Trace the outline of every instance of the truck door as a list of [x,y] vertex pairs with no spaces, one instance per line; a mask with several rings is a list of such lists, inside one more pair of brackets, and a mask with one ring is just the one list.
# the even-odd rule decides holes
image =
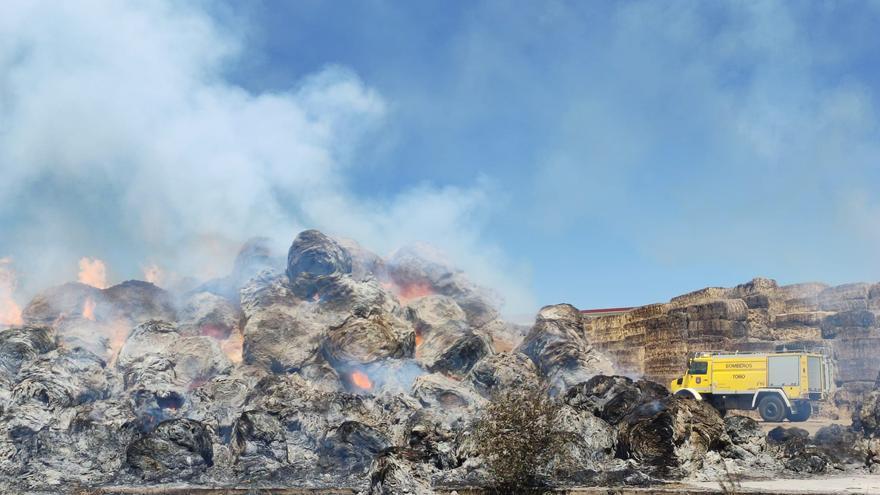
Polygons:
[[822,366],[822,358],[817,356],[808,356],[807,359],[808,393],[820,393],[824,390],[826,386],[823,379]]
[[800,385],[800,356],[794,355],[792,356],[770,356],[768,359],[768,386],[776,388],[791,387],[796,387]]

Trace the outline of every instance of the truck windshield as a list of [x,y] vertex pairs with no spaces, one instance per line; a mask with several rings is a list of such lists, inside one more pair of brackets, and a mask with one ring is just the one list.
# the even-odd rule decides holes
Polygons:
[[708,362],[704,361],[691,361],[689,367],[688,374],[693,375],[706,375],[708,368]]

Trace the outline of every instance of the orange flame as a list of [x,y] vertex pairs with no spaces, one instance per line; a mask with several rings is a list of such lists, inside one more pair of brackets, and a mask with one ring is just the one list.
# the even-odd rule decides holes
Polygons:
[[372,388],[372,384],[369,378],[366,374],[359,371],[354,371],[351,375],[351,380],[354,385],[363,390],[367,390]]
[[241,333],[237,332],[233,332],[227,339],[221,342],[221,349],[226,355],[232,363],[237,364],[242,362],[243,344],[243,337]]
[[106,265],[101,259],[84,257],[79,260],[79,267],[78,282],[89,285],[101,289],[107,288]]
[[113,366],[117,358],[120,351],[127,340],[130,329],[127,323],[122,320],[118,320],[107,326],[104,330],[105,334],[108,334],[108,350],[107,350],[109,366]]
[[23,324],[21,309],[13,298],[13,294],[17,285],[16,280],[17,279],[15,271],[10,268],[11,258],[0,258],[0,327],[9,326],[18,326]]
[[415,343],[416,347],[417,347],[421,346],[424,340],[423,336],[418,332],[416,332],[415,335]]
[[398,286],[397,295],[401,303],[405,304],[414,299],[434,294],[436,293],[430,283],[422,282],[424,283],[414,283],[402,286]]
[[142,268],[144,280],[155,285],[160,286],[164,279],[164,274],[160,267],[154,263],[149,265]]
[[95,313],[94,313],[96,305],[95,301],[89,296],[84,303],[83,311],[82,312],[82,316],[86,319],[91,321],[95,321]]

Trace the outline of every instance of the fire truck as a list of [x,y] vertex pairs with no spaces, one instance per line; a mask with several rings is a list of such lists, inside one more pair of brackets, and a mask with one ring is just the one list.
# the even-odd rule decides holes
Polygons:
[[820,353],[798,352],[750,353],[704,352],[696,354],[688,360],[688,368],[684,376],[672,381],[670,389],[675,395],[697,400],[707,401],[723,413],[729,410],[757,410],[765,422],[779,422],[785,419],[795,422],[806,421],[817,408],[820,401],[827,399],[832,383],[830,362]]

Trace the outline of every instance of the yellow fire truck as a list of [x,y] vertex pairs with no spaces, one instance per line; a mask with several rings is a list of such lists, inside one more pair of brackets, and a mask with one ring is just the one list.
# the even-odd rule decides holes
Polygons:
[[705,352],[697,354],[689,360],[687,374],[671,382],[671,390],[675,395],[709,402],[722,412],[730,409],[749,410],[757,409],[764,420],[770,422],[779,422],[786,418],[792,421],[806,421],[817,406],[817,401],[826,399],[831,387],[831,366],[823,354],[803,352],[743,353]]

